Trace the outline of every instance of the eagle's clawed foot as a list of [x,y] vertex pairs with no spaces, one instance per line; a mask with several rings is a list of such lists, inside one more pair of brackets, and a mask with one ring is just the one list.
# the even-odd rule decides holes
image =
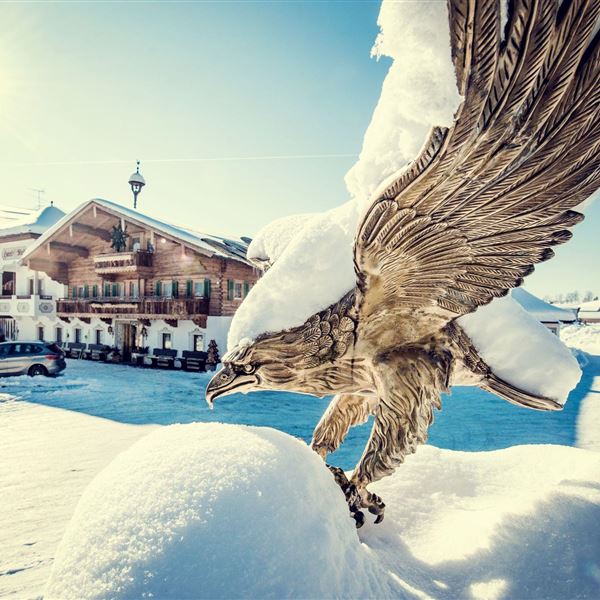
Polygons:
[[370,513],[376,515],[375,523],[378,524],[384,520],[385,504],[379,496],[370,492],[364,488],[360,493],[361,499],[361,507],[367,508]]
[[380,523],[383,519],[385,505],[378,496],[369,492],[365,489],[360,490],[356,485],[349,480],[341,468],[326,465],[332,473],[336,482],[339,486],[344,494],[352,517],[355,521],[357,529],[362,527],[365,521],[365,514],[361,509],[366,508],[373,514],[377,515],[375,523]]
[[327,465],[327,466],[332,473],[336,482],[344,494],[352,517],[355,520],[357,528],[361,528],[365,521],[365,516],[361,510],[361,498],[357,487],[349,481],[344,471],[340,468]]

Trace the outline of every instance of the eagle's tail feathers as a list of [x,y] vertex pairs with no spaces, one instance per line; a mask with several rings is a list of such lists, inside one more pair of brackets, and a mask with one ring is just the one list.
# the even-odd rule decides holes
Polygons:
[[563,406],[559,403],[552,399],[527,392],[513,385],[491,373],[489,373],[479,386],[483,389],[493,393],[513,404],[536,410],[549,411],[553,411],[562,410]]

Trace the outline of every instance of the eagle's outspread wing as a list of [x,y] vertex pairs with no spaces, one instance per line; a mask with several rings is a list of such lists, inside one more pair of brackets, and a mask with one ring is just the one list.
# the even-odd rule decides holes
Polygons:
[[570,228],[584,217],[572,209],[593,193],[600,184],[600,54],[599,33],[593,33],[600,13],[599,0],[566,0],[559,6],[555,0],[515,0],[502,38],[499,0],[461,0],[448,3],[452,51],[460,91],[464,97],[452,128],[434,128],[419,157],[377,193],[358,230],[355,242],[355,260],[362,313],[370,316],[392,306],[410,309],[439,306],[448,319],[465,314],[520,285],[523,277],[531,273],[535,264],[554,256],[551,247],[571,238]]
[[[600,13],[600,0],[510,0],[507,24],[503,24],[500,0],[449,0],[450,40],[459,90],[464,99],[450,128],[435,127],[418,157],[377,191],[357,227],[354,242],[354,263],[357,285],[331,306],[305,318],[305,324],[259,335],[224,358],[224,366],[207,387],[207,400],[243,389],[289,389],[321,395],[334,392],[336,397],[315,431],[313,447],[323,456],[338,447],[350,427],[374,416],[371,436],[350,481],[337,469],[335,475],[360,526],[364,517],[359,508],[367,508],[382,519],[384,504],[366,488],[369,483],[389,474],[425,439],[441,394],[449,389],[458,370],[465,370],[475,383],[516,404],[546,410],[561,409],[561,403],[519,388],[495,375],[455,320],[520,285],[537,263],[552,257],[552,246],[570,239],[569,229],[584,217],[573,209],[600,185],[600,33],[595,31]],[[309,242],[319,235],[294,236],[294,228],[281,223],[274,228],[275,243],[256,250],[256,259],[281,263],[296,251],[310,252]],[[341,244],[354,229],[357,201],[335,227],[322,230]],[[278,271],[276,265],[261,281],[265,282]]]

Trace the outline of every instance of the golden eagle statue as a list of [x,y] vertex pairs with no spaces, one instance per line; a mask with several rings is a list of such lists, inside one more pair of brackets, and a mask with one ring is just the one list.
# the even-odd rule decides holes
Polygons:
[[366,486],[391,473],[426,439],[434,408],[440,408],[440,395],[461,377],[470,376],[482,388],[516,404],[539,410],[558,410],[562,406],[553,400],[528,393],[497,376],[480,355],[456,319],[518,287],[536,264],[553,257],[552,246],[566,242],[573,234],[568,230],[584,218],[573,210],[600,186],[600,87],[599,0],[510,0],[507,23],[503,24],[499,0],[450,0],[448,8],[451,48],[458,89],[463,98],[450,128],[434,128],[417,158],[396,177],[389,180],[374,196],[357,229],[354,243],[355,289],[296,328],[258,336],[253,342],[236,346],[223,359],[223,367],[211,380],[206,391],[207,401],[231,392],[274,389],[335,396],[314,432],[312,447],[324,458],[341,444],[350,427],[374,417],[373,432],[349,481],[340,469],[332,469],[359,527],[364,521],[363,508],[383,519],[384,503]]

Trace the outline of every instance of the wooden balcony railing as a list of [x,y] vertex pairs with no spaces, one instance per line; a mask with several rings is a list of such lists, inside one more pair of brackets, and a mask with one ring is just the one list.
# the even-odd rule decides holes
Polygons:
[[102,298],[80,299],[65,299],[57,300],[57,314],[76,316],[77,315],[87,316],[98,315],[127,315],[159,318],[163,316],[169,318],[190,318],[196,315],[208,315],[209,299],[205,298],[164,298],[150,297],[148,298]]
[[95,271],[99,274],[105,274],[129,272],[138,272],[152,267],[152,258],[153,254],[151,252],[141,251],[118,252],[98,255],[94,257]]

